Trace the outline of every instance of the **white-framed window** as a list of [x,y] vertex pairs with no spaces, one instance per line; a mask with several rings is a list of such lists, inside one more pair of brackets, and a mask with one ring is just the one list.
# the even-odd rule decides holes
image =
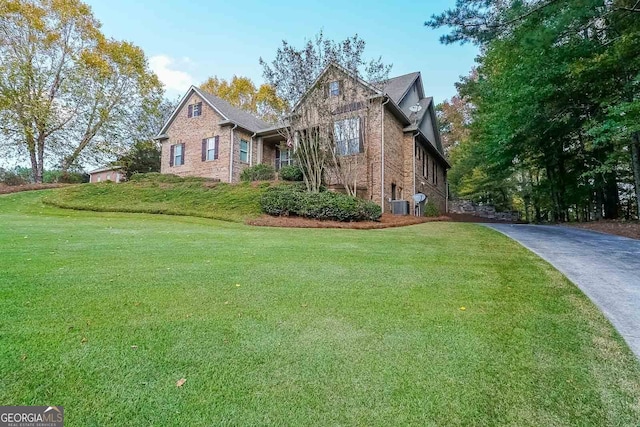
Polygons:
[[206,142],[206,160],[215,160],[217,156],[215,150],[216,146],[215,142],[216,138],[212,137],[213,138],[208,138]]
[[340,81],[333,81],[329,83],[329,85],[328,92],[329,96],[339,96],[340,94]]
[[173,165],[175,166],[179,166],[184,164],[184,160],[183,145],[181,144],[177,144],[173,146],[174,148],[173,152],[174,150]]
[[202,102],[199,102],[194,104],[190,104],[188,107],[188,118],[196,117],[201,116],[202,112]]
[[244,163],[248,163],[249,161],[249,145],[248,141],[242,140],[240,142],[240,161]]
[[336,145],[337,155],[349,155],[361,152],[360,117],[355,117],[334,122],[334,137]]
[[276,170],[278,170],[282,167],[294,164],[293,149],[289,148],[279,148],[277,153],[276,162]]

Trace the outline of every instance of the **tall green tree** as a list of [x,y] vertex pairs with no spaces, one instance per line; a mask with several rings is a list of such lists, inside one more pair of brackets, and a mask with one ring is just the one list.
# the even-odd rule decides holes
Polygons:
[[86,156],[95,156],[105,152],[111,153],[130,142],[129,128],[140,109],[159,103],[162,97],[162,87],[156,76],[149,70],[145,56],[141,49],[129,43],[108,39],[100,32],[100,25],[87,5],[78,0],[53,1],[45,0],[3,0],[0,4],[0,119],[4,140],[28,154],[32,168],[34,181],[41,182],[45,161],[60,164],[65,171]]
[[518,199],[532,205],[539,219],[547,211],[553,220],[588,219],[595,215],[615,218],[619,213],[620,189],[633,164],[636,129],[625,116],[625,111],[633,111],[638,95],[639,56],[638,3],[629,1],[577,0],[514,1],[492,2],[476,0],[459,0],[454,8],[432,18],[426,24],[432,27],[449,26],[452,31],[441,39],[445,43],[472,42],[482,46],[478,70],[478,82],[463,82],[463,88],[475,106],[471,136],[476,165],[463,178],[480,192],[482,180],[474,184],[473,176],[484,176],[506,186],[515,184]]

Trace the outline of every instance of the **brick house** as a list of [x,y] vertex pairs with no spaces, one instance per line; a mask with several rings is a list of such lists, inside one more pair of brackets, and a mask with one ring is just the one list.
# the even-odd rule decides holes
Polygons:
[[112,181],[118,183],[125,180],[125,175],[122,167],[118,166],[108,166],[102,168],[96,169],[88,172],[89,176],[89,182],[94,183],[108,181]]
[[[357,179],[358,195],[381,205],[384,212],[391,212],[391,200],[407,200],[414,209],[412,195],[419,192],[426,194],[444,213],[447,209],[447,170],[450,166],[444,155],[436,119],[433,99],[425,96],[420,72],[416,72],[389,79],[384,85],[384,92],[360,80],[363,91],[368,91],[368,118],[359,120],[360,134],[343,147],[345,156],[358,159],[361,170]],[[243,169],[261,163],[273,165],[276,169],[293,162],[292,149],[287,147],[282,127],[268,124],[250,114],[231,105],[226,101],[192,86],[183,97],[175,110],[156,138],[162,145],[161,172],[185,176],[199,176],[218,179],[223,182],[238,182]],[[339,94],[341,77],[345,70],[333,64],[325,70],[312,90],[322,90],[329,94]],[[328,173],[327,184],[339,190],[335,177]]]

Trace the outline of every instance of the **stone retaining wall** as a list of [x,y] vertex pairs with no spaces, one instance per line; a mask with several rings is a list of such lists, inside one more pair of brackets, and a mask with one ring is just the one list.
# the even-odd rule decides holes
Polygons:
[[481,205],[471,201],[465,200],[451,200],[449,203],[449,212],[453,213],[473,215],[484,218],[493,219],[504,221],[513,222],[520,220],[520,213],[517,211],[497,212],[494,206],[490,205]]

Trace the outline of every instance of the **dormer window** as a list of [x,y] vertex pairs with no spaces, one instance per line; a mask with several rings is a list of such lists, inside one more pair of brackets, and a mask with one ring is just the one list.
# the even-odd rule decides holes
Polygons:
[[202,102],[197,102],[199,103],[192,104],[188,106],[188,118],[196,117],[201,116],[202,112]]
[[339,96],[340,94],[340,81],[333,81],[329,83],[328,92],[329,96]]

